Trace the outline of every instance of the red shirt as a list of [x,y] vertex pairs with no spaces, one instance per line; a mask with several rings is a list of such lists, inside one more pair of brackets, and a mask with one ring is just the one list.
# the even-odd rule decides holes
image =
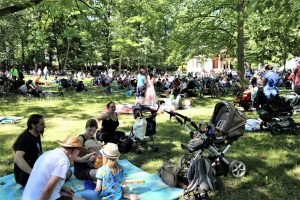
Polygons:
[[294,82],[295,86],[300,86],[300,65],[298,65],[294,72]]

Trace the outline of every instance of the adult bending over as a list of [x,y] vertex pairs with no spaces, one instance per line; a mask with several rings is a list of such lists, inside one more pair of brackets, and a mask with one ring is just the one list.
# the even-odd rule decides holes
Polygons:
[[37,114],[33,114],[28,118],[27,125],[27,129],[22,132],[15,141],[13,145],[13,150],[15,151],[14,162],[14,174],[16,182],[24,186],[25,186],[31,173],[34,164],[40,155],[42,154],[41,135],[43,135],[44,129],[46,127],[45,122],[43,115]]
[[102,127],[100,131],[100,132],[97,133],[97,140],[104,142],[105,144],[109,142],[117,144],[120,142],[120,138],[126,135],[125,134],[125,133],[121,131],[116,131],[116,130],[119,125],[118,116],[116,112],[116,106],[114,102],[109,102],[106,106],[108,111],[96,117],[99,123],[102,119]]
[[22,200],[42,200],[46,199],[49,200],[78,199],[82,199],[74,197],[74,192],[71,188],[63,187],[70,164],[75,158],[79,153],[80,149],[82,148],[82,144],[77,138],[72,136],[68,136],[63,142],[59,141],[60,147],[53,150],[48,151],[38,158],[33,168],[26,186],[23,193]]
[[96,157],[96,152],[98,152],[102,145],[99,141],[96,140],[95,135],[96,132],[98,128],[98,122],[94,119],[89,119],[86,123],[85,129],[85,133],[80,135],[77,137],[85,148],[83,148],[79,155],[75,158],[74,163],[74,173],[76,177],[77,178],[81,180],[95,179],[95,175],[96,171],[95,167],[92,164]]
[[277,86],[280,78],[277,73],[275,73],[272,69],[274,68],[270,65],[267,65],[265,68],[265,72],[262,78],[263,78],[262,80],[264,88],[263,87],[263,92],[265,96],[268,100],[270,100],[279,95],[278,87]]

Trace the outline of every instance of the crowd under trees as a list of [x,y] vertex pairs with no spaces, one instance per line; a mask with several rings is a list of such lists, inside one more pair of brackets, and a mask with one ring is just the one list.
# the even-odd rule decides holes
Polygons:
[[234,58],[240,77],[244,74],[244,62],[259,64],[271,62],[283,65],[289,57],[300,55],[300,27],[299,20],[300,4],[299,0],[192,0],[52,0],[0,0],[0,58],[1,68],[16,64],[27,66],[47,65],[51,68],[63,69],[68,68],[81,68],[88,65],[114,66],[118,69],[129,67],[134,69],[143,66],[156,66],[164,69],[170,66],[181,66],[189,59],[198,55],[212,57],[217,54],[226,57]]

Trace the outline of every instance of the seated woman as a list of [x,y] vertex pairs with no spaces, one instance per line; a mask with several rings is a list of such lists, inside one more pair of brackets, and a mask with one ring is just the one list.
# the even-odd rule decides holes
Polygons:
[[82,145],[84,146],[84,145],[86,141],[91,139],[95,141],[98,145],[100,149],[102,145],[99,141],[97,141],[95,135],[98,128],[98,122],[94,119],[89,119],[86,123],[85,129],[85,133],[84,134],[80,134],[77,138],[81,141]]
[[85,129],[86,129],[85,133],[80,135],[77,137],[82,144],[85,148],[84,150],[80,152],[79,156],[76,157],[74,163],[75,170],[74,171],[75,176],[79,179],[83,180],[94,179],[96,170],[92,170],[95,169],[92,164],[88,164],[95,161],[96,155],[99,150],[102,146],[100,142],[95,139],[95,134],[98,128],[98,122],[94,119],[89,119],[86,123]]
[[28,80],[26,84],[27,90],[28,93],[34,96],[41,96],[42,92],[43,91],[40,91],[38,86],[34,85],[32,80]]
[[[74,164],[74,173],[75,177],[81,180],[96,180],[95,176],[98,168],[101,166],[99,165],[95,165],[96,157],[98,156],[102,159],[102,155],[97,155],[99,152],[99,148],[97,144],[93,139],[88,139],[84,144],[84,149],[80,152],[79,156],[75,159]],[[81,161],[83,162],[79,162],[79,160]],[[79,159],[77,158],[80,157]]]
[[104,142],[105,144],[109,142],[117,144],[120,142],[120,138],[126,135],[125,134],[125,133],[121,131],[116,131],[116,130],[119,125],[118,116],[116,112],[116,107],[114,102],[110,102],[106,105],[108,112],[102,114],[96,117],[99,123],[102,119],[102,127],[100,131],[101,132],[98,132],[96,137],[97,139],[98,140]]

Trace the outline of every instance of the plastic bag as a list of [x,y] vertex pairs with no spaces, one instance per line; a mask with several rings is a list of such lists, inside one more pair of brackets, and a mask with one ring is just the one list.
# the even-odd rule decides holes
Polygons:
[[133,135],[137,138],[141,140],[143,140],[145,136],[147,127],[147,122],[145,118],[137,117],[135,120],[133,127]]

